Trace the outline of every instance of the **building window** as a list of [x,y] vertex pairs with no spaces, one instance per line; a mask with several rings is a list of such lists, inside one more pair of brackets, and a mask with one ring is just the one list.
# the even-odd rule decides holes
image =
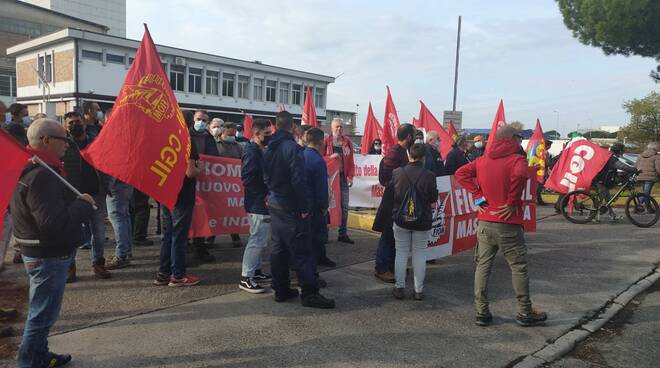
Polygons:
[[102,54],[103,53],[94,51],[86,50],[83,49],[82,52],[82,57],[86,59],[94,60],[98,61],[102,61]]
[[277,81],[267,80],[266,83],[266,101],[273,102],[277,101],[276,100],[276,93]]
[[219,73],[216,71],[207,71],[206,76],[206,94],[213,95],[218,95],[218,89]]
[[129,57],[129,65],[130,65],[134,62],[135,58],[133,57]]
[[279,103],[286,104],[290,103],[289,102],[289,83],[280,83],[279,94]]
[[202,93],[202,70],[197,68],[189,68],[188,81],[188,91],[192,93]]
[[302,85],[298,84],[293,84],[292,89],[292,101],[291,103],[295,105],[301,105],[301,97]]
[[12,76],[8,75],[0,75],[0,95],[5,96],[13,96],[12,93]]
[[106,54],[106,58],[107,62],[111,63],[124,64],[125,64],[125,56],[123,55],[108,54],[110,53]]
[[184,75],[185,69],[183,66],[173,65],[170,68],[170,82],[171,86],[174,91],[179,91],[184,92]]
[[234,88],[235,74],[223,73],[222,91],[222,95],[225,96],[230,97],[234,97]]
[[314,100],[316,109],[317,108],[324,108],[324,103],[323,105],[324,99],[324,89],[322,88],[318,88],[318,86],[315,90],[315,98]]
[[42,76],[45,82],[52,82],[52,55],[47,55],[43,56],[38,56],[38,67],[39,75]]
[[263,84],[264,80],[262,79],[254,78],[253,82],[254,86],[253,91],[253,99],[255,100],[259,100],[259,101],[263,100]]
[[249,77],[247,76],[240,76],[239,74],[238,81],[238,98],[248,99],[249,97]]

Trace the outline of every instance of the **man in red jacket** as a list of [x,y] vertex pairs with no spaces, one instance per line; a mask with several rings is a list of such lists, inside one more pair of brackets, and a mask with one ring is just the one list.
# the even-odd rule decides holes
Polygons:
[[454,175],[460,184],[473,194],[479,212],[478,216],[479,222],[477,235],[478,241],[476,252],[475,291],[476,325],[487,326],[492,322],[492,316],[489,310],[487,296],[487,285],[493,261],[500,248],[512,272],[512,282],[518,303],[517,323],[523,327],[542,325],[547,318],[547,314],[533,309],[529,294],[529,282],[526,257],[527,251],[524,239],[521,200],[522,192],[529,175],[525,158],[518,154],[519,145],[513,137],[517,132],[513,127],[506,125],[497,130],[496,138],[489,146],[485,155],[459,169]]
[[334,118],[331,123],[331,135],[325,139],[325,143],[324,156],[339,157],[342,163],[340,170],[341,206],[342,215],[341,220],[341,224],[338,230],[338,241],[354,245],[354,241],[349,238],[347,234],[347,224],[349,200],[349,188],[352,184],[354,173],[354,166],[353,145],[351,141],[347,136],[343,134],[343,120],[340,118]]

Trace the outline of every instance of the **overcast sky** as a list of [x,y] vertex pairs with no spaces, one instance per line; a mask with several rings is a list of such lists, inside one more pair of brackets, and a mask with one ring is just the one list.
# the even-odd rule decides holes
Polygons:
[[598,49],[580,44],[564,26],[556,2],[551,0],[489,1],[301,1],[189,0],[181,1],[127,1],[127,38],[140,39],[143,33],[142,22],[147,23],[155,43],[248,60],[258,60],[268,64],[334,76],[345,73],[329,86],[327,108],[354,111],[359,103],[359,126],[364,124],[367,105],[371,100],[377,119],[382,122],[386,94],[385,85],[390,86],[401,121],[408,122],[418,114],[420,98],[440,120],[443,110],[451,110],[453,86],[457,17],[463,15],[457,109],[463,111],[463,127],[489,128],[499,99],[503,98],[508,121],[519,120],[531,129],[538,116],[546,131],[559,127],[562,134],[577,128],[624,124],[630,119],[621,106],[625,100],[642,97],[659,88],[647,75],[656,66],[652,59],[638,57],[606,56]]

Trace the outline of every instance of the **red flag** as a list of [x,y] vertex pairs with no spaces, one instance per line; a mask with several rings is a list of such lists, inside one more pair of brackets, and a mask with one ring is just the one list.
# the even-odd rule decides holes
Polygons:
[[32,155],[23,147],[10,135],[4,129],[0,129],[0,155],[3,159],[3,163],[0,166],[0,225],[4,220],[4,213],[7,208],[21,173]]
[[[503,100],[500,101],[496,114],[492,123],[490,134],[488,138],[488,143],[493,143],[496,139],[496,132],[498,128],[506,124],[506,122],[503,104]],[[486,145],[486,149],[487,149],[490,144]]]
[[304,108],[301,121],[302,125],[310,125],[313,127],[318,127],[316,112],[314,104],[313,97],[311,91],[311,87],[307,84],[306,94],[304,104]]
[[454,141],[458,138],[458,134],[456,129],[452,121],[449,121],[448,124],[447,131]]
[[127,74],[110,116],[100,134],[90,146],[81,153],[92,166],[133,186],[169,208],[174,207],[184,178],[191,149],[190,136],[184,119],[163,69],[155,45],[145,24],[145,32],[133,63]]
[[388,152],[389,148],[397,144],[397,129],[399,128],[400,124],[398,116],[390,91],[389,86],[387,86],[387,97],[386,101],[385,114],[384,118],[383,123],[382,149],[385,155]]
[[252,116],[246,113],[244,113],[243,128],[243,134],[246,139],[251,139],[252,137],[252,126],[253,120]]
[[284,104],[280,104],[279,106],[279,110],[280,112],[285,111],[286,111]]
[[439,135],[440,139],[440,145],[439,149],[442,157],[445,160],[453,145],[455,141],[443,127],[442,125],[434,116],[422,101],[420,99],[419,127],[425,129],[426,132],[433,131],[437,131]]
[[371,147],[372,142],[377,138],[382,138],[382,129],[375,116],[372,107],[371,103],[369,103],[368,112],[366,119],[364,132],[361,143],[361,154],[368,154]]
[[612,155],[609,151],[586,139],[580,139],[573,142],[563,151],[559,160],[555,165],[550,176],[546,182],[545,187],[560,193],[567,193],[574,190],[585,189],[589,189],[594,178],[605,165]]
[[414,117],[412,119],[412,123],[414,127],[420,129],[421,127],[421,125],[420,120]]
[[527,145],[526,149],[528,165],[529,167],[538,166],[536,173],[537,181],[542,184],[544,181],[547,156],[547,153],[545,145],[545,140],[539,119],[537,118],[536,126],[534,132]]

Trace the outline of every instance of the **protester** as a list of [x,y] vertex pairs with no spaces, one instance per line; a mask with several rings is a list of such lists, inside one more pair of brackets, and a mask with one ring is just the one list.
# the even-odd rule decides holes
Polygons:
[[[0,208],[0,214],[4,213],[3,220],[2,228],[2,232],[0,235],[0,273],[4,268],[4,262],[5,256],[10,244],[12,235],[12,229],[11,216],[9,212],[8,208]],[[4,102],[0,101],[0,117],[4,117],[6,112],[6,106]],[[4,129],[4,121],[2,126]]]
[[[169,285],[170,287],[191,286],[197,285],[201,281],[199,277],[187,274],[185,257],[189,231],[191,226],[195,202],[196,186],[196,177],[203,171],[199,160],[199,156],[195,142],[191,140],[191,152],[187,164],[185,176],[174,207],[170,210],[163,205],[163,222],[162,239],[160,253],[160,265],[154,281],[154,285]],[[192,130],[192,122],[185,120],[189,130]]]
[[[640,154],[635,164],[636,168],[641,171],[637,179],[637,180],[643,184],[643,191],[648,197],[652,196],[652,190],[654,185],[660,178],[660,154],[658,154],[658,142],[649,142],[646,150]],[[653,211],[653,210],[647,202],[648,211]]]
[[[305,139],[308,147],[304,150],[305,170],[305,177],[307,178],[308,198],[308,202],[310,210],[311,238],[312,245],[316,251],[316,259],[318,264],[329,267],[336,267],[336,263],[327,256],[326,245],[323,238],[327,232],[327,220],[329,203],[328,186],[328,176],[326,162],[320,154],[324,147],[324,135],[323,131],[317,128],[311,128],[306,132]],[[325,284],[325,282],[319,279],[320,284]]]
[[243,125],[237,123],[236,128],[236,142],[240,144],[242,148],[246,148],[245,147],[250,140],[244,137],[244,129]]
[[545,182],[549,176],[549,171],[548,164],[551,159],[551,154],[550,156],[549,149],[551,148],[553,141],[546,139],[544,139],[544,149],[546,157],[544,164],[545,166],[543,181],[543,183],[539,183],[537,187],[537,205],[541,206],[542,205],[546,205],[542,197],[542,193],[544,186]]
[[270,280],[271,276],[262,272],[263,261],[262,263],[263,251],[267,244],[270,231],[270,218],[266,204],[266,197],[268,193],[268,188],[264,181],[264,171],[263,152],[266,148],[272,133],[270,121],[263,119],[255,119],[252,124],[252,140],[246,145],[241,161],[241,177],[244,188],[244,206],[249,220],[250,234],[243,255],[242,269],[239,284],[239,289],[252,293],[262,293],[266,290],[257,282]]
[[343,243],[354,244],[354,241],[347,235],[347,226],[349,199],[349,189],[352,185],[355,165],[353,145],[351,141],[347,136],[343,134],[343,127],[344,123],[341,118],[334,118],[331,123],[331,135],[327,137],[325,141],[324,156],[330,156],[334,158],[339,158],[341,162],[339,174],[341,198],[341,223],[338,229],[338,241]]
[[385,282],[394,283],[395,241],[393,231],[392,215],[393,211],[394,191],[391,184],[392,172],[397,168],[402,167],[408,164],[408,148],[412,145],[414,140],[415,128],[410,124],[402,124],[397,130],[397,136],[398,144],[392,146],[380,162],[379,169],[379,181],[381,185],[385,187],[383,196],[375,217],[373,226],[373,230],[381,232],[381,236],[377,248],[375,266],[375,277]]
[[[191,139],[194,139],[199,154],[203,154],[211,156],[219,156],[218,147],[216,141],[220,136],[222,129],[223,120],[219,118],[215,118],[207,125],[208,116],[205,110],[197,110],[194,115],[193,129],[191,131]],[[194,255],[194,259],[200,262],[214,262],[217,258],[210,253],[208,249],[215,241],[215,236],[205,238],[203,237],[196,237],[192,239],[192,244]]]
[[[106,198],[108,182],[107,176],[93,168],[87,161],[83,159],[80,152],[86,148],[93,141],[87,135],[85,129],[86,125],[82,123],[80,114],[75,111],[64,114],[64,126],[72,139],[67,148],[63,157],[63,167],[68,182],[81,192],[90,194],[97,206],[89,222],[85,223],[87,236],[83,238],[83,243],[91,243],[92,269],[95,276],[102,279],[110,278],[111,274],[106,270],[104,254],[105,234],[105,219],[107,215],[106,204]],[[76,265],[74,256],[66,282],[74,282],[76,278]]]
[[374,139],[369,150],[368,154],[375,154],[379,155],[382,154],[382,143],[381,139],[377,139]]
[[30,125],[31,119],[29,116],[28,110],[26,106],[19,103],[14,103],[9,106],[8,111],[11,115],[11,121],[2,127],[12,136],[23,146],[28,145],[28,142],[26,132],[26,128]]
[[424,144],[413,144],[410,149],[410,161],[406,166],[395,169],[392,174],[392,186],[394,191],[393,210],[393,232],[395,240],[395,286],[392,293],[396,299],[404,299],[405,290],[407,263],[412,247],[412,260],[414,279],[414,299],[423,300],[423,290],[426,268],[426,258],[425,251],[428,241],[432,224],[432,205],[438,200],[438,193],[435,173],[424,168],[423,161],[426,154],[426,148]]
[[423,162],[423,167],[430,171],[437,177],[445,175],[445,168],[439,151],[440,141],[439,137],[438,132],[434,131],[429,131],[426,135],[426,143],[424,143],[425,151],[425,156]]
[[89,138],[92,139],[96,138],[100,132],[101,128],[101,122],[104,118],[104,115],[100,108],[99,104],[95,102],[91,101],[85,101],[82,106],[83,114],[83,121],[86,126],[86,132]]
[[[71,263],[75,247],[80,245],[82,223],[91,219],[93,212],[94,199],[87,193],[77,196],[69,189],[52,173],[38,164],[29,163],[23,171],[11,201],[12,215],[16,240],[22,251],[25,268],[29,278],[30,289],[29,298],[29,310],[17,359],[17,367],[59,367],[71,361],[71,355],[60,355],[49,351],[47,339],[50,329],[59,317],[68,269]],[[55,171],[61,172],[62,168],[61,160],[67,148],[68,142],[65,129],[58,122],[48,119],[40,119],[31,124],[27,132],[30,153],[37,155]]]
[[482,135],[478,135],[474,137],[473,142],[473,148],[470,153],[469,152],[468,158],[471,162],[475,160],[483,155],[485,150],[484,143],[484,139]]
[[[223,122],[220,136],[216,137],[218,156],[222,157],[234,158],[241,159],[243,151],[241,145],[236,142],[236,124],[232,122]],[[231,238],[235,248],[242,246],[239,234],[231,234]]]
[[456,140],[451,151],[447,155],[445,162],[445,171],[446,175],[454,175],[457,170],[461,167],[469,163],[465,153],[467,145],[466,144],[466,140],[464,136],[459,136]]
[[489,304],[487,299],[488,281],[497,250],[501,250],[511,270],[513,286],[518,303],[517,323],[522,326],[534,326],[543,324],[548,314],[533,309],[529,294],[529,280],[526,255],[527,251],[524,239],[521,197],[528,175],[526,159],[518,154],[519,144],[513,136],[518,132],[508,124],[497,129],[496,140],[489,142],[489,149],[483,157],[460,168],[455,175],[459,183],[473,195],[478,211],[478,220],[475,281],[475,289],[476,325],[486,326],[492,323],[492,315],[489,310]]
[[110,261],[106,263],[106,268],[110,270],[122,268],[126,267],[130,265],[130,257],[132,257],[132,228],[129,208],[133,190],[131,186],[115,178],[110,177],[108,183],[108,194],[106,197],[106,204],[109,219],[114,231],[114,236],[116,244],[115,249],[115,255]]
[[149,202],[149,196],[142,192],[134,188],[132,197],[130,203],[130,210],[133,238],[131,243],[135,246],[150,246],[155,244],[152,240],[147,239],[148,228],[151,209]]
[[319,292],[318,280],[316,274],[314,251],[309,241],[309,216],[310,212],[305,192],[304,161],[303,150],[295,141],[293,136],[294,126],[292,115],[284,110],[276,115],[276,132],[268,143],[268,148],[264,154],[264,166],[265,180],[269,190],[267,202],[268,210],[271,216],[271,270],[273,274],[272,286],[275,292],[275,302],[282,302],[299,296],[298,290],[291,289],[289,275],[290,261],[294,262],[293,267],[297,273],[302,292],[301,302],[303,306],[319,308],[335,308],[334,300],[323,297]]
[[[593,181],[596,185],[602,203],[606,203],[611,199],[610,189],[616,186],[619,182],[619,170],[625,175],[633,174],[639,171],[635,168],[628,165],[620,160],[625,150],[624,144],[619,143],[615,143],[609,149],[612,155],[608,161],[595,177]],[[607,210],[612,221],[617,221],[621,217],[616,215],[611,207]]]
[[311,128],[314,128],[310,125],[300,125],[296,124],[296,126],[294,129],[294,137],[297,143],[302,147],[307,147],[306,134]]

